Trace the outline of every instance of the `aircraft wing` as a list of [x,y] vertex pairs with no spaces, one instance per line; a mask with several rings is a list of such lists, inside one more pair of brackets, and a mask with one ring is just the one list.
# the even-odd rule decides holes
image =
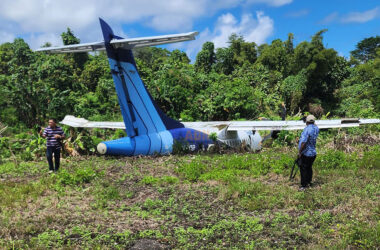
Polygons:
[[[227,127],[227,131],[231,131],[264,130],[301,130],[307,125],[301,120],[297,121],[235,121],[213,122],[184,122],[185,127],[201,130],[206,130],[214,132],[216,128],[220,130]],[[374,124],[380,124],[380,119],[348,119],[324,120],[316,120],[315,124],[321,129],[332,128],[357,127],[361,125]]]
[[[298,121],[222,121],[200,122],[183,122],[185,127],[203,131],[216,132],[221,130],[227,127],[227,131],[268,130],[302,130],[306,125],[303,121]],[[59,123],[74,127],[93,128],[125,129],[125,125],[124,122],[99,122],[89,121],[83,118],[79,118],[69,115],[68,115]],[[330,128],[359,127],[357,126],[372,124],[380,124],[380,119],[337,119],[333,120],[316,120],[315,124],[321,129]]]
[[83,118],[78,118],[74,116],[70,115],[66,115],[64,119],[59,123],[73,127],[90,128],[100,128],[119,129],[125,129],[125,125],[124,122],[105,122],[89,121]]
[[[117,39],[113,39],[109,42],[115,49],[120,48],[130,49],[137,48],[159,45],[180,42],[192,40],[195,40],[195,36],[199,33],[194,31],[194,32],[176,34],[168,35],[156,36],[135,38]],[[105,45],[104,41],[99,41],[101,42],[86,43],[69,45],[57,47],[50,47],[40,48],[35,51],[41,52],[60,53],[78,53],[100,51],[105,51]]]

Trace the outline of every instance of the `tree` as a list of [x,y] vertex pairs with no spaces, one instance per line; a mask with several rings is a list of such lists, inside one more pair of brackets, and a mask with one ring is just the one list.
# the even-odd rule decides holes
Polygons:
[[366,38],[361,41],[356,45],[356,49],[352,51],[351,50],[351,55],[362,62],[366,62],[375,58],[376,56],[376,51],[380,46],[380,36],[375,36],[377,37],[372,37]]
[[[338,88],[341,81],[345,76],[344,70],[339,67],[346,67],[345,63],[338,59],[337,52],[333,49],[326,49],[323,44],[323,34],[327,30],[320,30],[312,38],[311,42],[303,41],[295,48],[290,73],[295,75],[304,70],[307,77],[306,89],[304,93],[303,99],[299,104],[304,108],[310,103],[318,102],[316,103],[322,102],[323,105],[332,103],[334,95],[333,94],[335,89]],[[334,74],[333,71],[339,69],[341,73]]]
[[314,50],[319,51],[324,49],[323,40],[323,35],[326,31],[327,33],[327,29],[325,29],[318,31],[312,38],[311,42],[311,46]]
[[265,47],[262,51],[259,58],[258,57],[257,63],[261,63],[263,65],[267,67],[271,70],[275,70],[280,72],[284,75],[288,75],[290,70],[289,63],[289,57],[287,51],[287,49],[284,44],[280,39],[275,39],[277,40],[272,41],[271,45]]
[[198,72],[210,73],[213,65],[215,62],[216,58],[214,50],[214,44],[211,42],[205,42],[202,47],[202,50],[197,54],[196,59],[194,66],[195,66],[195,70]]
[[70,28],[67,28],[67,31],[62,33],[61,35],[62,41],[64,45],[69,45],[78,44],[80,43],[80,39],[76,37],[75,36],[73,32],[72,32]]
[[283,80],[283,81],[280,88],[282,95],[285,101],[286,106],[290,112],[290,113],[294,113],[297,112],[304,95],[306,89],[307,79],[306,70],[302,70],[301,72],[294,76],[294,75],[289,76]]
[[143,65],[144,65],[152,71],[156,71],[159,70],[166,60],[170,55],[171,54],[169,50],[161,48],[153,47],[145,47],[141,48],[138,48],[133,51],[135,59],[140,60]]
[[302,41],[304,42],[299,43],[294,50],[293,61],[291,62],[290,69],[290,74],[294,75],[298,74],[301,70],[307,67],[308,67],[312,60],[311,47],[310,43],[306,41]]
[[244,118],[249,119],[256,119],[258,114],[259,100],[254,88],[247,82],[241,79],[228,77],[211,83],[209,87],[204,91],[201,92],[195,99],[199,105],[200,113],[202,114],[201,118],[204,120],[228,120]]
[[8,62],[9,66],[9,70],[8,74],[10,74],[9,80],[7,81],[10,94],[11,105],[16,109],[19,120],[25,123],[26,125],[31,126],[37,123],[36,118],[40,112],[40,106],[41,98],[40,87],[34,84],[37,80],[36,74],[35,59],[33,52],[30,49],[27,43],[21,38],[18,38],[11,44],[13,55],[12,59]]
[[8,75],[9,73],[9,62],[13,57],[14,56],[13,54],[12,43],[5,43],[1,45],[0,46],[0,74]]
[[256,45],[253,41],[252,43],[246,42],[242,36],[239,36],[234,33],[229,37],[229,39],[228,43],[230,44],[229,47],[232,51],[234,55],[234,64],[239,64],[237,65],[241,66],[245,63],[253,64],[256,60],[257,58],[257,54]]
[[105,78],[112,79],[109,66],[107,58],[105,54],[101,54],[99,55],[93,56],[87,61],[80,77],[80,82],[85,86],[86,86],[89,91],[94,92],[97,86],[100,79]]
[[293,42],[294,38],[294,34],[293,33],[289,33],[288,35],[288,39],[287,40],[284,44],[288,54],[293,54],[294,52],[294,44]]
[[148,84],[148,88],[152,96],[163,111],[173,118],[179,118],[182,111],[190,108],[191,105],[194,105],[193,100],[194,97],[202,88],[201,82],[196,79],[196,73],[192,65],[181,63],[173,64],[167,63],[162,66],[160,70],[156,72],[152,81]]
[[348,69],[349,71],[349,76],[343,82],[341,88],[335,91],[335,95],[339,107],[337,110],[338,114],[353,117],[376,117],[380,111],[380,49],[378,49],[374,60],[370,60],[365,63],[357,65]]
[[0,123],[5,123],[8,125],[17,125],[18,121],[18,117],[16,108],[13,106],[12,99],[12,89],[8,86],[10,86],[9,82],[10,78],[9,76],[2,74],[0,74]]
[[176,49],[172,51],[169,56],[168,59],[170,63],[182,63],[189,64],[190,62],[190,60],[185,52],[181,51],[177,49]]
[[[80,43],[80,39],[76,37],[69,27],[68,29],[67,27],[67,31],[62,33],[61,36],[62,40],[64,45],[69,45],[78,44]],[[74,55],[70,55],[68,56],[73,58],[77,68],[82,69],[83,69],[84,65],[88,59],[88,54],[86,53],[75,53]]]
[[214,65],[215,71],[219,73],[223,73],[223,74],[227,75],[231,74],[234,69],[234,54],[231,48],[218,48],[216,54],[216,62]]

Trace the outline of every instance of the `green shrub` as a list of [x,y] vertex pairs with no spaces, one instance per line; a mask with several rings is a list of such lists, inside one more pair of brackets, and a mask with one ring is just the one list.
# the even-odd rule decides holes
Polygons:
[[319,154],[316,159],[316,165],[323,169],[342,169],[349,168],[349,166],[353,163],[347,162],[347,158],[344,152],[335,150],[328,150],[327,152],[323,154]]
[[64,242],[63,235],[62,237],[61,233],[55,230],[49,230],[38,235],[37,238],[37,244],[39,247],[46,248],[53,248],[62,247]]
[[362,159],[358,159],[357,162],[358,166],[361,167],[371,169],[369,168],[380,169],[380,146],[376,146],[372,148],[370,149],[372,150],[366,151],[364,153]]
[[146,176],[139,182],[146,185],[154,185],[158,184],[159,185],[174,184],[178,182],[179,181],[177,177],[171,176],[156,177],[150,176]]
[[158,183],[159,179],[159,178],[151,176],[146,176],[139,182],[146,185],[153,185],[157,183]]
[[94,179],[98,176],[98,174],[94,169],[89,166],[85,167],[79,167],[75,169],[72,173],[68,172],[68,170],[64,169],[60,170],[56,178],[57,178],[57,182],[58,184],[67,185],[75,185],[87,183],[91,182]]
[[196,182],[200,177],[206,171],[207,167],[204,163],[198,160],[194,160],[196,161],[192,161],[189,163],[181,164],[178,168],[177,170],[185,179],[190,181],[192,182]]
[[350,245],[361,248],[368,249],[373,249],[377,248],[380,244],[380,221],[374,227],[365,222],[357,221],[355,220],[350,223],[342,226],[340,232],[343,238],[344,245]]

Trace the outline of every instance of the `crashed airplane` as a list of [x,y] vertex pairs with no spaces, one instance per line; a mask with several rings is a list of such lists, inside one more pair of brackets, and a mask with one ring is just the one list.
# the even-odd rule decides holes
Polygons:
[[[99,143],[96,150],[101,154],[135,156],[136,155],[168,154],[172,153],[174,141],[184,143],[194,150],[207,147],[215,143],[209,136],[212,133],[216,133],[218,143],[223,143],[233,147],[239,147],[243,144],[253,150],[260,150],[262,139],[258,131],[263,130],[275,131],[282,130],[297,130],[302,129],[307,125],[302,121],[223,121],[201,122],[181,122],[170,118],[158,107],[140,77],[137,68],[132,51],[135,48],[194,40],[198,32],[193,32],[171,35],[137,38],[129,38],[125,39],[115,35],[110,27],[104,20],[100,19],[100,25],[103,33],[104,41],[55,47],[41,48],[35,51],[55,53],[78,53],[100,51],[106,51],[124,122],[93,122],[67,115],[61,123],[72,127],[125,129],[128,136],[123,138]],[[380,119],[340,119],[338,120],[317,120],[316,125],[320,128],[331,128],[354,127],[362,125],[380,123]]]

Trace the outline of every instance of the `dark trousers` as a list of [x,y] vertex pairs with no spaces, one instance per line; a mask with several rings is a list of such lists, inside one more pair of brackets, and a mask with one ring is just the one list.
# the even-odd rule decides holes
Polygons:
[[[53,146],[49,146],[48,145],[46,154],[49,166],[49,170],[54,171],[58,171],[60,164],[60,147]],[[53,160],[53,155],[54,153],[55,167],[54,169]]]
[[307,185],[311,184],[313,174],[312,167],[314,161],[316,157],[316,156],[309,157],[304,155],[302,155],[301,158],[300,170],[301,180],[301,186],[303,187],[307,187]]

